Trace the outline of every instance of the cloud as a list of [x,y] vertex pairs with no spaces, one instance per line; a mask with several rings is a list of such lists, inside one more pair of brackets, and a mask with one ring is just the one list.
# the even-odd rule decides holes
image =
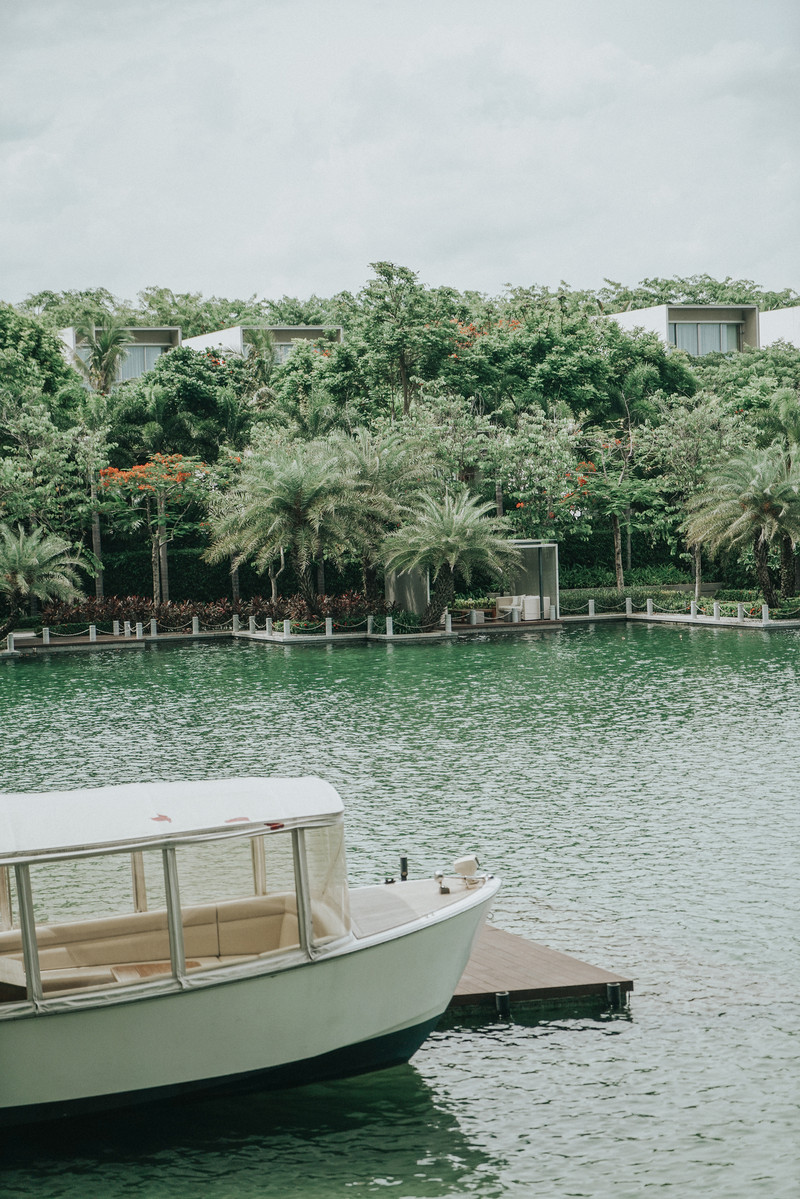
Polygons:
[[370,260],[390,258],[418,269],[427,281],[496,292],[508,281],[595,284],[605,275],[633,281],[646,275],[684,273],[744,274],[773,286],[799,284],[793,206],[798,181],[794,120],[798,58],[790,4],[705,3],[701,9],[677,0],[667,16],[654,6],[507,1],[501,12],[477,3],[364,3],[204,2],[135,0],[123,10],[90,1],[42,2],[16,12],[8,24],[3,162],[0,168],[0,265],[8,299],[45,287],[104,285],[125,296],[150,283],[231,295],[332,292],[361,285]]

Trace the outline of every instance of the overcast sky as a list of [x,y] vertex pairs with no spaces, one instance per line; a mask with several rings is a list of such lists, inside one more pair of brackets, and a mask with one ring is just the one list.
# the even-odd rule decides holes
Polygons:
[[83,0],[0,0],[0,297],[15,301],[36,290],[104,286],[125,299],[151,284],[228,296],[328,295],[364,284],[372,261],[384,258],[417,270],[424,282],[497,293],[506,283],[595,286],[605,277],[632,283],[646,276],[701,273],[751,278],[769,287],[800,286],[799,175],[800,4],[795,0],[494,0]]

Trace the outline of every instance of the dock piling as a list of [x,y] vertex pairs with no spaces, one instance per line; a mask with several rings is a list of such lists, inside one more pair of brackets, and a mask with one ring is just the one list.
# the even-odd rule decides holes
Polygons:
[[273,618],[266,618],[265,629],[267,635],[271,637],[273,634]]
[[621,984],[617,982],[609,982],[607,985],[607,995],[609,1006],[614,1010],[621,1010],[623,1004],[623,1000]]
[[[42,627],[42,641],[43,645],[50,645],[50,631],[49,627]],[[96,640],[96,626],[91,626],[90,627],[90,640]],[[92,639],[91,631],[93,627],[95,628],[95,637]]]
[[200,631],[199,622],[199,617],[192,617],[192,635],[198,635]]
[[332,637],[333,633],[333,621],[331,617],[325,617],[325,637]]
[[511,1015],[510,995],[508,991],[501,991],[495,993],[495,1004],[498,1017],[502,1019],[509,1019]]
[[157,625],[157,621],[154,617],[150,621],[150,636],[153,638],[157,638],[158,634]]

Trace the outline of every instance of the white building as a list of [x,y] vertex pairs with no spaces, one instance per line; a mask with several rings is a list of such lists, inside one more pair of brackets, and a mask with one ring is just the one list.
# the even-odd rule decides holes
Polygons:
[[760,342],[762,349],[779,341],[784,341],[800,349],[800,306],[787,308],[760,313]]
[[759,329],[760,320],[769,314],[760,314],[757,305],[716,305],[712,306],[671,304],[665,304],[652,307],[611,314],[606,318],[613,320],[628,332],[641,328],[657,334],[664,343],[683,349],[693,356],[702,356],[711,352],[728,352],[750,346],[757,348],[761,345]]
[[299,340],[314,341],[324,336],[333,334],[333,341],[342,342],[342,326],[272,326],[238,325],[229,328],[188,338],[183,341],[183,345],[197,351],[218,350],[221,355],[230,354],[245,356],[248,348],[249,334],[254,331],[265,331],[271,333],[275,349],[276,360],[280,363],[285,362],[292,350],[294,343]]
[[[121,365],[117,381],[122,382],[138,377],[154,367],[160,355],[182,344],[181,331],[179,327],[163,327],[157,328],[129,327],[125,330],[132,339]],[[76,327],[68,327],[58,331],[58,335],[65,347],[65,355],[72,366],[75,357],[86,359],[89,350],[78,340]]]

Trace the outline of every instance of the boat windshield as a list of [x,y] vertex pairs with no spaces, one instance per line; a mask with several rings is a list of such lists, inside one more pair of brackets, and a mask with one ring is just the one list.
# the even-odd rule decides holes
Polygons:
[[[0,938],[0,1003],[121,987],[196,974],[282,954],[312,954],[351,932],[342,820],[331,825],[187,842],[128,853],[115,852],[19,866],[5,873]],[[31,924],[36,932],[26,945],[26,930]]]

